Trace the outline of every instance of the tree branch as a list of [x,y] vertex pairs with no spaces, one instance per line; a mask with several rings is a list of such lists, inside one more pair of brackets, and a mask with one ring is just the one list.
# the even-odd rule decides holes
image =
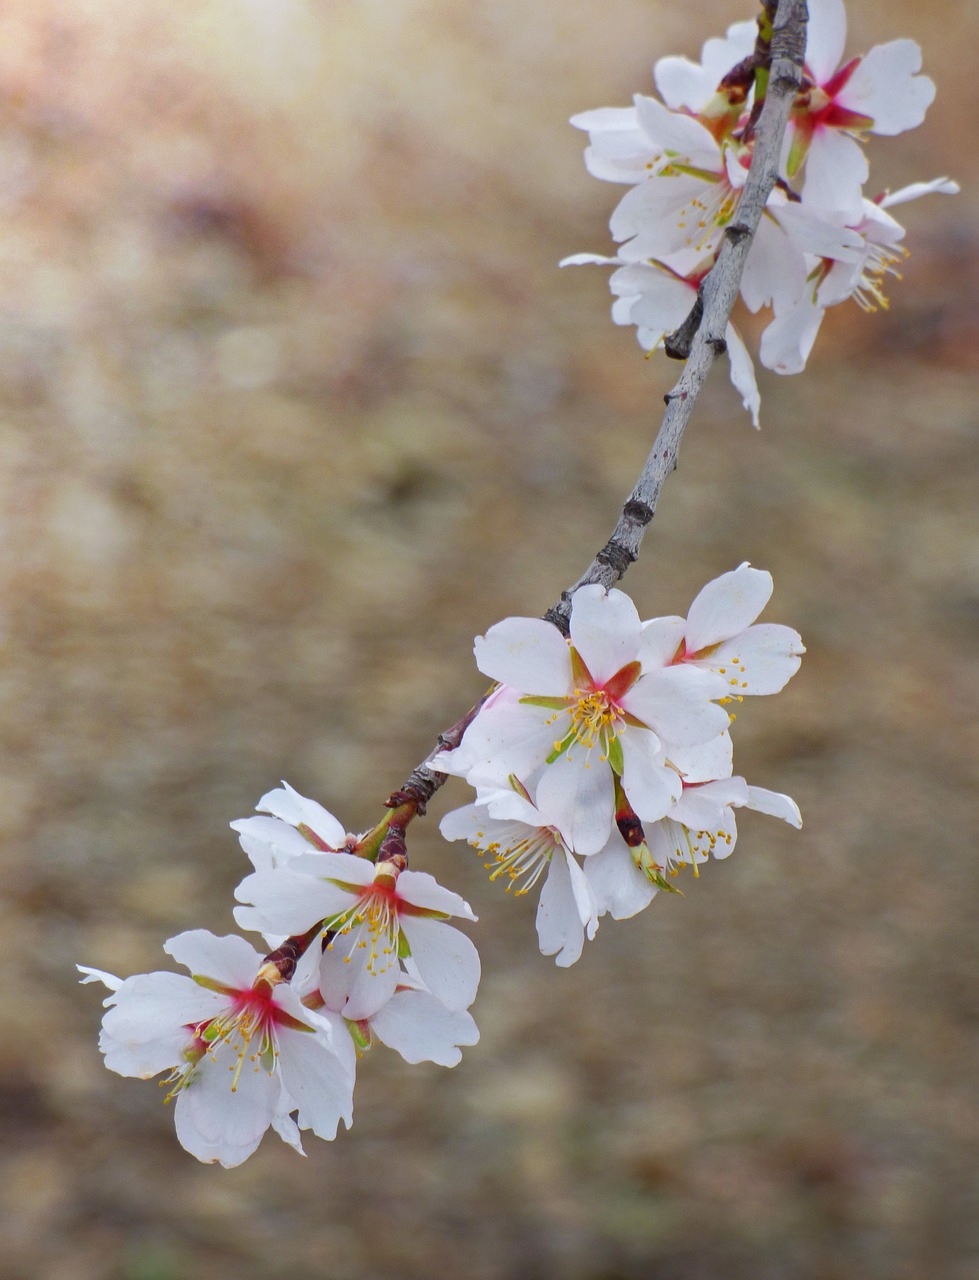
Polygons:
[[[597,583],[608,589],[616,583],[637,558],[644,532],[653,518],[665,479],[676,468],[681,439],[714,360],[726,351],[725,329],[739,290],[747,256],[778,173],[778,164],[787,121],[801,81],[808,16],[806,0],[778,0],[773,23],[764,106],[758,118],[752,161],[733,222],[727,227],[717,261],[703,283],[692,313],[669,340],[679,350],[686,346],[690,356],[679,380],[665,398],[667,411],[638,481],[628,498],[611,537],[582,575],[543,616],[568,635],[572,592],[582,585]],[[485,698],[440,738],[436,747],[388,802],[391,807],[409,803],[420,813],[448,776],[431,771],[429,761],[442,748],[457,745]],[[763,0],[763,21],[771,21],[776,0]]]

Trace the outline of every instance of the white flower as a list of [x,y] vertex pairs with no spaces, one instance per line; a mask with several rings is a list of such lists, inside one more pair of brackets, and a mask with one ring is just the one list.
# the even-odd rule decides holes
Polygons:
[[627,919],[647,907],[660,888],[669,887],[663,876],[676,874],[681,864],[691,865],[694,876],[699,876],[698,866],[712,857],[718,859],[729,857],[738,838],[733,807],[746,807],[778,817],[796,827],[803,825],[798,807],[790,797],[746,784],[743,778],[732,777],[684,787],[682,796],[668,816],[645,828],[646,843],[631,849],[623,841],[584,861],[584,873],[595,892],[600,914],[610,913],[615,919]]
[[[666,336],[682,324],[697,299],[699,285],[713,264],[709,261],[703,270],[682,275],[660,263],[625,263],[623,259],[589,254],[576,254],[561,261],[560,266],[589,264],[618,266],[609,281],[610,289],[617,296],[612,308],[612,319],[619,325],[636,324],[638,341],[647,352],[662,347]],[[751,415],[754,427],[759,427],[760,397],[750,355],[733,324],[728,323],[725,332],[731,382],[741,397],[743,406]]]
[[773,592],[772,575],[743,563],[735,570],[719,576],[702,589],[692,603],[686,619],[675,617],[657,618],[643,624],[645,645],[658,659],[714,673],[724,682],[727,698],[740,700],[744,696],[768,695],[780,691],[798,669],[805,650],[798,632],[779,624],[754,624]]
[[660,757],[661,739],[686,745],[707,742],[727,730],[728,715],[709,700],[725,693],[723,681],[711,673],[650,660],[636,608],[625,593],[587,584],[572,596],[569,643],[551,623],[535,618],[509,618],[495,625],[474,644],[478,669],[504,686],[481,709],[456,751],[437,756],[432,766],[444,772],[493,777],[502,785],[510,775],[528,779],[544,766],[535,790],[535,802],[578,855],[594,854],[608,842],[614,810],[614,778],[618,775],[634,809],[645,820],[655,820],[666,813],[679,796],[679,779]]
[[859,216],[862,186],[867,181],[868,167],[863,150],[851,134],[867,132],[891,137],[921,124],[936,92],[932,80],[916,74],[921,69],[921,51],[915,41],[904,39],[873,47],[869,53],[840,66],[846,39],[846,16],[843,0],[810,0],[805,69],[808,80],[788,124],[785,147],[785,167],[790,179],[806,164],[804,193],[808,203],[851,219]]
[[400,869],[390,861],[376,863],[347,853],[325,853],[294,857],[287,866],[247,876],[235,893],[239,901],[253,905],[236,908],[235,916],[242,927],[276,935],[302,935],[320,923],[330,937],[320,966],[320,986],[329,1007],[355,1021],[373,1016],[394,994],[401,976],[400,957],[405,959],[409,972],[415,970],[428,990],[450,1010],[466,1009],[474,999],[480,975],[479,955],[469,938],[443,921],[453,916],[476,920],[470,906],[459,896],[439,886],[431,875]]
[[[812,258],[804,290],[786,306],[775,300],[775,316],[761,336],[760,355],[763,365],[781,374],[793,374],[803,370],[815,341],[826,309],[852,298],[866,311],[888,308],[883,279],[889,275],[900,278],[899,265],[907,255],[901,244],[906,230],[886,209],[932,193],[955,194],[959,189],[958,184],[944,177],[929,182],[913,184],[873,201],[862,199],[859,214],[847,230],[853,242],[837,251],[825,242]],[[796,216],[805,216],[804,207]]]
[[239,835],[240,844],[257,870],[269,870],[311,850],[342,850],[350,841],[338,819],[317,802],[302,796],[284,781],[281,789],[276,789],[263,796],[255,807],[260,813],[270,815],[237,820],[229,824]]
[[145,973],[123,980],[86,968],[84,981],[101,980],[110,988],[100,1041],[107,1067],[123,1075],[147,1078],[169,1069],[167,1101],[174,1099],[177,1136],[183,1146],[199,1159],[233,1168],[255,1151],[269,1125],[301,1152],[298,1130],[289,1113],[298,1109],[298,1126],[329,1140],[335,1136],[340,1119],[351,1126],[355,1059],[353,1044],[340,1019],[307,1009],[290,983],[273,983],[260,973],[264,958],[242,939],[195,930],[171,938],[163,949],[191,971],[193,978],[168,972]]
[[536,923],[541,953],[546,956],[555,955],[558,966],[568,967],[580,957],[585,933],[591,941],[598,927],[595,898],[558,825],[563,815],[557,814],[550,823],[548,814],[534,805],[525,789],[514,782],[514,786],[481,794],[479,802],[447,813],[440,824],[441,834],[448,840],[465,839],[482,854],[491,854],[490,879],[505,877],[507,891],[514,889],[518,895],[528,893],[544,878],[539,901]]

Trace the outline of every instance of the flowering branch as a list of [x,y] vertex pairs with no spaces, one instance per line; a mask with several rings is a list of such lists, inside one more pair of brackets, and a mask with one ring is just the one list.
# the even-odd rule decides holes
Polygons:
[[935,94],[914,41],[892,41],[840,66],[846,31],[843,0],[817,0],[810,20],[805,0],[762,0],[761,15],[704,44],[701,65],[681,57],[660,58],[652,71],[660,98],[637,94],[631,107],[594,109],[571,120],[590,135],[585,164],[596,177],[629,186],[609,221],[617,256],[574,255],[561,264],[611,264],[614,322],[636,325],[640,345],[686,361],[643,469],[607,544],[543,618],[507,617],[475,640],[475,658],[491,686],[386,801],[386,813],[367,833],[349,834],[334,814],[285,785],[260,798],[258,815],[231,823],[254,869],[237,887],[236,924],[264,937],[265,955],[241,938],[191,930],[168,940],[164,950],[190,973],[156,972],[124,979],[80,965],[85,979],[108,987],[100,1046],[112,1071],[147,1078],[166,1070],[179,1141],[199,1159],[234,1167],[252,1154],[268,1127],[300,1152],[302,1128],[331,1140],[341,1120],[350,1127],[357,1061],[376,1042],[412,1061],[454,1066],[479,1033],[470,1013],[480,978],[479,953],[451,919],[476,920],[466,901],[408,865],[407,828],[451,774],[467,779],[476,800],[443,816],[440,833],[475,847],[496,879],[519,895],[540,887],[536,926],[541,953],[573,965],[605,916],[623,920],[640,912],[681,872],[730,855],[737,838],[735,810],[746,807],[801,827],[796,802],[733,773],[733,704],[779,692],[800,667],[803,640],[790,626],[756,621],[773,591],[771,575],[745,563],[704,586],[683,616],[642,619],[634,603],[614,586],[635,559],[713,361],[726,352],[733,382],[757,427],[760,399],[750,356],[729,318],[739,294],[751,312],[770,306],[774,315],[759,343],[761,363],[781,374],[803,369],[826,309],[852,297],[867,311],[887,304],[882,285],[901,260],[904,230],[887,208],[933,192],[956,192],[956,183],[941,177],[868,199],[864,133],[897,134],[920,124]]
[[617,583],[637,557],[646,528],[651,523],[666,478],[677,466],[680,443],[698,397],[715,360],[727,350],[725,330],[740,289],[747,257],[767,202],[778,178],[778,162],[788,119],[801,82],[806,43],[807,0],[779,0],[771,37],[771,68],[763,109],[759,117],[750,169],[738,204],[736,220],[727,226],[717,262],[706,277],[688,318],[667,341],[667,353],[688,360],[679,380],[665,398],[667,411],[638,481],[627,500],[610,539],[571,588],[562,592],[560,601],[543,615],[567,635],[573,592],[583,585],[597,583],[608,589]]
[[[663,421],[638,481],[627,499],[613,534],[582,575],[543,616],[568,635],[572,594],[582,585],[598,583],[607,589],[619,581],[636,558],[647,526],[652,521],[664,482],[677,465],[680,442],[714,360],[726,351],[725,329],[739,291],[746,259],[771,192],[778,177],[778,162],[789,114],[801,82],[808,16],[806,0],[778,0],[777,9],[774,0],[765,0],[765,16],[771,23],[770,43],[761,30],[755,53],[756,66],[770,67],[749,173],[739,202],[737,220],[728,226],[717,262],[704,281],[690,315],[678,332],[689,330],[689,336],[667,353],[689,360],[680,379],[667,397]],[[432,770],[428,764],[439,752],[456,748],[482,702],[439,737],[435,748],[411,773],[404,786],[387,801],[391,807],[413,800],[419,813],[449,776]]]

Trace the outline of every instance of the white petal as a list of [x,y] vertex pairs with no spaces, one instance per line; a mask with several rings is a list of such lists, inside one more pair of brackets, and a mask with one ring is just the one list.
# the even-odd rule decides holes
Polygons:
[[263,932],[291,935],[304,933],[319,921],[330,918],[348,910],[358,902],[359,896],[326,880],[280,868],[271,872],[256,872],[246,877],[234,892],[238,901],[251,904],[255,911],[243,913],[236,919],[249,921],[242,927],[257,928]]
[[743,778],[738,777],[707,783],[701,786],[685,787],[680,800],[670,813],[669,817],[694,831],[711,831],[723,825],[726,809],[731,805],[744,805],[748,803],[749,795],[748,788]]
[[825,313],[824,308],[813,303],[811,297],[805,296],[794,307],[780,315],[778,313],[762,333],[759,352],[762,365],[778,374],[787,375],[795,374],[804,370]]
[[480,976],[480,961],[475,947],[468,937],[455,928],[434,920],[407,916],[402,919],[402,928],[411,949],[409,970],[414,968],[433,996],[452,1011],[466,1009],[475,998]]
[[641,632],[640,618],[632,601],[625,593],[614,589],[607,592],[601,586],[594,584],[579,588],[572,596],[570,626],[572,644],[584,661],[594,680],[601,686],[628,663],[636,659]]
[[721,152],[717,142],[707,128],[691,117],[681,113],[674,112],[653,98],[637,94],[634,99],[640,125],[657,149],[674,153],[684,158],[693,166],[716,170],[719,166]]
[[748,786],[749,798],[746,807],[779,818],[797,828],[802,828],[802,819],[798,806],[792,798],[784,794],[753,786]]
[[[112,993],[117,991],[123,986],[123,979],[102,970],[82,965],[76,965],[76,969],[84,975],[79,981],[82,985],[101,981]],[[112,1003],[110,998],[106,1003]]]
[[572,688],[571,662],[567,643],[556,627],[542,619],[513,617],[496,624],[484,636],[476,638],[474,648],[477,666],[484,674],[513,688],[522,694],[536,696],[566,696]]
[[805,64],[818,85],[826,84],[840,64],[845,46],[847,29],[846,16],[843,0],[812,0],[809,7]]
[[658,92],[668,107],[673,110],[685,108],[696,114],[712,95],[717,85],[716,81],[711,84],[702,66],[683,56],[669,56],[658,59],[654,67],[654,79]]
[[839,105],[873,119],[872,132],[878,135],[893,136],[920,125],[936,94],[934,82],[928,77],[914,74],[921,70],[922,59],[920,47],[911,39],[899,39],[873,48],[864,57],[836,99]]
[[355,926],[350,932],[332,938],[322,956],[320,967],[320,989],[328,1008],[354,1022],[374,1015],[393,995],[400,977],[396,954],[372,954],[365,926]]
[[177,1137],[184,1149],[204,1163],[219,1163],[225,1168],[234,1168],[244,1162],[258,1147],[264,1135],[264,1130],[244,1143],[235,1143],[223,1137],[216,1139],[205,1136],[198,1127],[197,1120],[199,1109],[192,1101],[188,1102],[188,1092],[185,1090],[178,1094],[174,1110],[174,1117]]
[[477,919],[468,903],[457,894],[444,888],[428,873],[406,870],[399,875],[396,885],[396,896],[399,906],[404,903],[428,910],[433,910],[452,916],[460,916],[474,921]]
[[272,791],[263,796],[256,807],[258,810],[270,813],[293,826],[306,825],[326,844],[333,848],[342,847],[346,838],[346,832],[335,816],[315,801],[302,796],[284,781],[283,787]]
[[622,786],[632,807],[643,822],[653,822],[664,816],[678,800],[681,793],[682,783],[676,772],[658,760],[653,749],[645,745],[643,731],[631,729],[623,740],[623,765]]
[[642,664],[643,672],[661,668],[669,664],[676,655],[683,642],[686,623],[684,619],[677,616],[651,619],[643,624],[638,657]]
[[561,832],[567,843],[578,853],[587,855],[603,847],[608,839],[614,813],[614,785],[611,767],[604,761],[599,748],[587,749],[580,744],[574,744],[568,753],[562,755],[545,769],[537,788],[537,803],[539,808]]
[[604,850],[585,860],[583,873],[593,888],[601,914],[609,913],[617,920],[630,918],[649,905],[658,890],[637,867],[627,846],[621,839],[616,843],[611,843]]
[[621,700],[622,707],[651,728],[659,738],[684,745],[705,742],[728,728],[729,720],[725,712],[710,701],[727,693],[720,678],[687,664],[645,673]]
[[246,940],[234,935],[218,937],[206,930],[200,929],[183,932],[164,943],[164,951],[194,974],[208,977],[226,986],[237,988],[250,987],[263,958]]
[[962,190],[956,181],[944,177],[926,182],[912,183],[896,191],[887,193],[880,201],[880,207],[885,209],[932,193],[957,194]]
[[189,1113],[194,1129],[212,1143],[228,1142],[232,1148],[254,1147],[267,1130],[282,1084],[258,1063],[253,1063],[246,1057],[240,1071],[236,1072],[240,1057],[230,1042],[218,1042],[203,1059],[190,1081],[178,1094],[178,1106]]
[[280,1032],[279,1068],[284,1085],[297,1104],[299,1126],[310,1129],[319,1137],[331,1141],[335,1136],[341,1118],[348,1129],[352,1123],[354,1074],[318,1035],[294,1031]]
[[580,957],[586,928],[589,939],[593,938],[598,926],[597,905],[593,891],[582,871],[570,854],[563,850],[556,850],[551,860],[546,881],[542,889],[536,919],[536,925],[541,953],[546,956],[554,955],[558,967],[568,967]]
[[869,176],[869,166],[862,148],[857,141],[835,128],[818,127],[813,136],[806,159],[803,195],[806,204],[811,208],[840,217],[846,222],[855,222],[859,216],[862,197],[862,188]]
[[741,285],[741,296],[750,310],[756,313],[762,306],[775,305],[782,309],[792,304],[805,291],[807,268],[803,251],[788,236],[774,216],[767,214],[761,221],[749,252]]
[[447,1067],[455,1066],[461,1059],[460,1045],[471,1045],[478,1042],[479,1032],[470,1014],[464,1010],[450,1011],[426,991],[399,990],[371,1021],[371,1029],[380,1041],[396,1051],[410,1064],[431,1061]]
[[707,647],[737,635],[754,622],[769,600],[773,590],[773,581],[770,573],[753,568],[745,561],[735,570],[724,573],[703,587],[692,603],[687,615],[686,646],[688,654],[694,654]]
[[729,26],[724,37],[712,37],[704,43],[701,53],[701,60],[706,77],[711,84],[711,94],[718,87],[721,80],[741,61],[753,53],[757,34],[757,23],[750,19],[734,23]]
[[663,743],[663,754],[684,780],[693,783],[705,782],[731,776],[733,766],[733,743],[729,732],[725,732],[706,743],[693,746],[681,746],[670,743]]
[[741,398],[743,406],[750,414],[754,428],[759,428],[760,397],[750,354],[733,325],[729,323],[726,327],[725,333],[731,381]]
[[239,842],[256,870],[268,870],[310,850],[310,844],[293,826],[275,817],[260,816],[234,821],[230,825],[239,835]]
[[728,681],[732,693],[743,696],[769,695],[779,692],[799,668],[805,649],[797,632],[780,624],[760,624],[748,628],[743,634],[723,643],[705,660],[705,664],[718,673],[723,669],[723,678]]

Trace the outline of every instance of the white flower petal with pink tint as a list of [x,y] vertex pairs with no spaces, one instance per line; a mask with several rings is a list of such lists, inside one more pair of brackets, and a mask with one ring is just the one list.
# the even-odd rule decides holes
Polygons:
[[612,824],[614,807],[614,784],[612,771],[597,744],[591,747],[578,743],[547,766],[538,784],[536,796],[538,804],[557,816],[554,820],[575,852],[586,855],[596,852],[607,842]]
[[858,215],[862,198],[862,188],[869,176],[869,164],[860,144],[850,136],[836,129],[821,129],[814,137],[807,155],[803,196],[809,208],[851,220]]
[[784,794],[753,786],[748,786],[749,797],[745,807],[765,814],[776,817],[801,830],[802,820],[798,806],[792,798]]
[[607,590],[596,584],[581,586],[573,595],[570,622],[570,641],[585,663],[592,678],[602,685],[635,658],[641,634],[641,622],[634,603],[624,592],[615,589]]
[[840,106],[873,119],[872,132],[882,136],[894,136],[921,125],[936,94],[934,82],[926,76],[918,75],[922,65],[921,49],[914,40],[900,39],[872,48],[864,57],[836,99]]
[[805,60],[806,69],[810,71],[817,84],[823,84],[829,80],[841,62],[846,43],[847,21],[843,0],[811,0],[808,19]]
[[251,1154],[270,1125],[301,1151],[289,1113],[297,1108],[299,1125],[327,1138],[334,1137],[339,1120],[352,1121],[353,1060],[346,1034],[336,1045],[333,1026],[305,1008],[289,983],[257,981],[265,960],[239,937],[218,938],[198,929],[170,939],[165,949],[194,971],[195,978],[169,973],[140,974],[119,984],[112,976],[100,1043],[108,1067],[123,1074],[146,1077],[168,1069],[179,1141],[199,1159],[234,1167]]
[[624,710],[652,729],[660,738],[686,745],[709,741],[714,735],[724,732],[728,726],[728,714],[709,700],[723,696],[725,692],[719,680],[708,671],[697,671],[692,667],[675,666],[651,672],[644,676],[620,699]]

